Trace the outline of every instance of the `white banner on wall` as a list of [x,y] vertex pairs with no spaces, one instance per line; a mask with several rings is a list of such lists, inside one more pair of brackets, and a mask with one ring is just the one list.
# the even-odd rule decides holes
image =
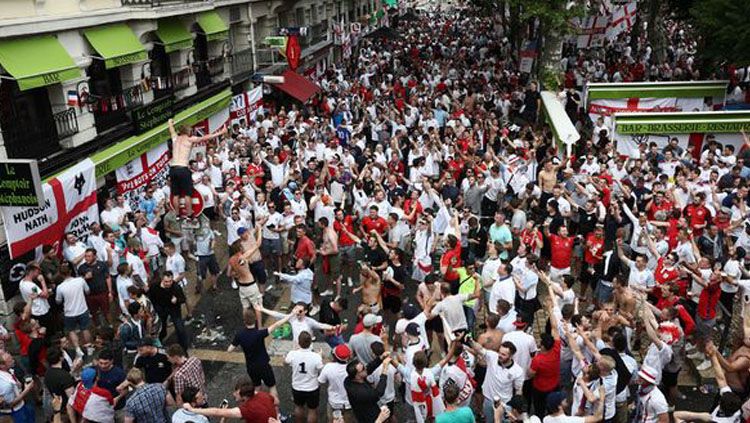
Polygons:
[[95,166],[91,159],[85,159],[56,177],[43,184],[45,203],[44,207],[2,207],[1,209],[11,260],[35,250],[38,256],[43,245],[56,246],[59,254],[65,233],[72,232],[84,243],[89,233],[89,224],[99,221],[96,194]]
[[168,165],[171,156],[166,142],[165,142],[116,170],[117,188],[118,193],[124,195],[130,206],[134,210],[138,209],[139,198],[145,191],[150,182],[155,181],[159,187],[165,185],[169,170]]

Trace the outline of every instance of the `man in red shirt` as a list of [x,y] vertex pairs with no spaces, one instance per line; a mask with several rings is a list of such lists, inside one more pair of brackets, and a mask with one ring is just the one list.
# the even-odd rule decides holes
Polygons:
[[545,303],[545,307],[550,317],[550,334],[546,333],[542,333],[541,338],[541,349],[532,359],[528,373],[532,380],[532,398],[534,406],[534,412],[538,417],[543,418],[546,414],[546,398],[548,394],[557,390],[560,383],[560,367],[561,345],[557,318],[552,309],[552,303],[550,299],[555,297],[551,289],[549,294],[552,294]]
[[296,227],[297,242],[294,255],[296,260],[305,260],[309,263],[313,263],[316,255],[315,244],[307,235],[307,230],[303,223]]
[[440,271],[445,281],[449,283],[451,287],[451,294],[455,295],[458,294],[459,288],[459,276],[456,270],[457,269],[462,266],[461,261],[461,245],[457,238],[453,235],[448,235],[446,242],[446,251],[440,260]]
[[544,225],[544,231],[550,242],[551,257],[550,264],[550,278],[554,281],[559,282],[563,275],[570,274],[570,270],[574,238],[568,236],[568,230],[566,226],[561,226],[558,231],[558,234],[551,234],[549,231],[549,225]]
[[262,187],[264,179],[265,173],[262,164],[261,158],[259,155],[255,155],[252,162],[248,166],[246,170],[246,174],[253,179],[255,186]]
[[[333,228],[338,236],[338,241],[339,253],[342,263],[342,269],[353,269],[352,265],[356,262],[355,252],[356,243],[350,235],[354,233],[353,219],[351,215],[346,215],[342,209],[338,208],[335,211],[335,219],[333,223]],[[347,285],[352,286],[353,284],[351,276],[347,276]]]
[[656,220],[655,217],[656,213],[660,211],[667,213],[672,210],[672,203],[664,199],[664,193],[659,191],[654,194],[654,199],[647,206],[647,214],[649,220]]
[[388,225],[386,220],[378,215],[379,208],[375,205],[374,205],[370,207],[369,215],[363,218],[361,222],[361,229],[362,233],[367,234],[374,230],[381,235],[385,235],[385,234],[388,229]]
[[581,285],[581,296],[584,297],[586,292],[587,286],[591,286],[592,290],[596,288],[596,284],[599,278],[595,271],[596,265],[602,261],[604,250],[604,232],[602,224],[597,224],[594,230],[586,236],[584,254],[584,264],[581,273],[581,279],[583,283]]
[[710,211],[705,205],[705,193],[700,192],[695,195],[695,202],[688,205],[684,211],[684,216],[689,219],[689,224],[695,237],[702,235],[704,229],[710,221],[711,217]]
[[249,378],[244,377],[236,383],[233,395],[239,406],[232,408],[194,408],[188,404],[184,404],[183,407],[190,411],[203,416],[236,419],[243,419],[244,422],[249,423],[268,422],[271,418],[275,419],[278,418],[277,405],[278,407],[278,399],[263,391],[256,391],[254,385]]

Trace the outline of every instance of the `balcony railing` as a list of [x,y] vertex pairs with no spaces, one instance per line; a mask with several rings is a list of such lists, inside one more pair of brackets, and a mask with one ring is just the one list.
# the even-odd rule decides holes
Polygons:
[[58,139],[63,139],[74,135],[79,132],[79,130],[76,112],[74,108],[70,108],[66,110],[53,115],[53,119],[55,123]]
[[213,58],[209,59],[207,63],[209,75],[213,77],[221,75],[225,72],[224,71],[225,60],[223,56]]
[[121,0],[123,6],[141,6],[156,7],[161,6],[167,4],[192,3],[213,3],[213,0]]
[[251,74],[253,71],[253,60],[252,49],[249,48],[244,50],[234,53],[231,60],[232,75],[233,79],[240,79],[245,76]]
[[92,99],[88,106],[90,112],[104,114],[127,110],[134,108],[143,104],[143,94],[141,85],[137,85],[125,90],[121,93],[112,96],[100,97],[95,95],[91,95]]
[[188,87],[190,82],[191,68],[187,67],[168,76],[152,76],[150,83],[152,89],[159,91],[175,91],[184,89]]

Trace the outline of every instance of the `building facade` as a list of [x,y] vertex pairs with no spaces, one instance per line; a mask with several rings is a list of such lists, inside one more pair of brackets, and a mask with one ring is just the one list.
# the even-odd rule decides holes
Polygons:
[[[286,62],[274,40],[280,27],[306,27],[306,35],[299,39],[302,49],[299,73],[312,76],[343,56],[347,41],[341,36],[342,28],[350,29],[353,22],[373,30],[376,22],[369,20],[381,6],[378,0],[4,0],[0,13],[0,159],[30,158],[38,160],[41,176],[45,179],[88,157],[95,161],[98,186],[106,186],[118,166],[165,141],[166,120],[171,116],[179,116],[183,124],[193,124],[228,106],[233,94],[242,93],[254,87],[253,75],[281,74],[286,68]],[[0,227],[0,273],[5,284],[10,262],[3,232]]]

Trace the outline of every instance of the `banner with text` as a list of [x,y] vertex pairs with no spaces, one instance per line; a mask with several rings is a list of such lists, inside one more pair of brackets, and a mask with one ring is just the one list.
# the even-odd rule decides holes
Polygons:
[[145,192],[148,185],[153,181],[160,187],[165,185],[169,170],[168,165],[171,156],[166,142],[165,142],[116,170],[116,174],[117,184],[116,188],[118,193],[124,196],[133,210],[138,209],[138,204],[140,196]]
[[263,107],[263,91],[261,86],[257,87],[244,93],[233,96],[230,106],[230,119],[232,125],[239,124],[240,119],[245,119],[245,121],[255,120],[258,112]]
[[95,167],[92,159],[86,159],[65,171],[60,175],[43,184],[42,188],[45,200],[44,207],[5,207],[1,208],[10,256],[13,259],[35,250],[39,253],[43,245],[50,245],[56,247],[59,254],[64,236],[66,232],[73,232],[84,243],[89,233],[89,224],[99,221],[96,193]]
[[[230,118],[230,108],[224,108],[217,113],[193,125],[193,128],[195,135],[200,136],[206,135],[218,130],[225,124],[229,124]],[[199,152],[205,157],[207,149],[207,142],[201,142],[199,143],[194,143],[191,152],[190,159],[194,159]]]

